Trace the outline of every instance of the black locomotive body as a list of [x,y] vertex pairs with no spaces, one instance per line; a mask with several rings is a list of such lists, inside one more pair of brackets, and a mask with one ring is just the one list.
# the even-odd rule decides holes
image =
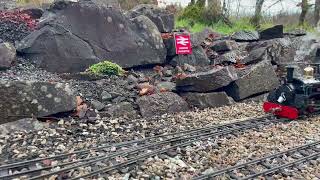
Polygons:
[[295,77],[293,76],[295,68],[293,67],[287,67],[287,75],[283,83],[276,89],[270,92],[266,102],[264,103],[263,107],[265,112],[273,113],[274,115],[290,119],[295,119],[302,115],[310,114],[315,112],[320,111],[320,88],[319,65],[313,67],[309,65],[308,67],[304,69],[304,76]]

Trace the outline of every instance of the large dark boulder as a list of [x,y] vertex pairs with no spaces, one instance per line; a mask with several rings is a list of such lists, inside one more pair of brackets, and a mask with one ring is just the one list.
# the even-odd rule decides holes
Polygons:
[[36,64],[40,67],[52,72],[78,72],[86,70],[90,65],[99,62],[99,59],[95,55],[93,50],[88,43],[73,34],[62,26],[58,25],[51,26],[46,26],[28,36],[17,46],[20,53],[24,53],[27,58],[32,60]]
[[232,66],[229,66],[225,67],[217,67],[213,69],[206,72],[195,73],[195,74],[190,75],[183,79],[177,79],[176,83],[177,89],[178,91],[187,92],[207,92],[214,91],[218,89],[228,85],[232,82],[238,79],[238,76],[234,67]]
[[7,122],[29,117],[42,117],[64,112],[73,111],[76,107],[76,98],[73,94],[69,86],[61,83],[36,82],[20,81],[0,81],[0,92],[1,94],[0,99],[1,103],[0,108],[0,124]]
[[272,66],[270,61],[263,61],[259,63],[251,67],[249,67],[245,73],[242,73],[241,77],[237,80],[227,87],[227,94],[237,101],[259,94],[268,92],[279,86],[279,80]]
[[[100,61],[109,60],[116,63],[125,68],[133,67],[143,65],[165,63],[166,51],[160,33],[151,22],[140,17],[132,21],[125,17],[120,10],[113,8],[109,8],[91,1],[82,0],[79,2],[72,2],[58,1],[51,6],[43,21],[40,26],[40,30],[34,32],[24,39],[17,50],[23,53],[42,67],[54,72],[77,72],[85,70],[91,64],[99,59]],[[78,55],[74,52],[79,52],[80,48],[82,52]],[[54,33],[46,34],[49,30]],[[68,46],[72,44],[76,47]],[[47,57],[50,52],[50,58]],[[79,46],[76,42],[80,43]]]
[[224,106],[233,104],[234,102],[235,101],[224,92],[214,92],[212,93],[187,93],[183,95],[183,96],[189,104],[190,105],[201,109],[208,108],[212,108]]
[[137,103],[140,109],[140,111],[143,117],[148,117],[160,115],[168,113],[175,113],[183,111],[187,111],[189,108],[187,102],[181,98],[181,97],[174,93],[170,92],[164,92],[166,93],[161,93],[155,94],[148,96],[144,96],[140,97],[137,99]]
[[14,62],[16,58],[16,50],[14,46],[10,43],[0,43],[0,69],[6,69],[11,67],[11,66]]
[[177,65],[181,66],[185,64],[185,63],[194,66],[206,66],[210,64],[210,60],[207,56],[206,52],[205,51],[201,46],[198,46],[192,49],[192,54],[188,55],[178,55],[174,57],[170,63],[171,64],[175,66]]
[[232,39],[238,42],[247,42],[258,41],[259,39],[259,33],[256,31],[238,31],[240,32],[235,32],[235,33],[231,35],[231,39]]
[[172,32],[172,31],[174,28],[174,24],[175,20],[174,19],[174,15],[161,8],[158,7],[158,6],[150,4],[143,4],[139,5],[130,10],[127,14],[128,17],[133,18],[138,17],[136,16],[144,15],[146,16],[155,23],[159,30],[159,31],[163,33],[168,32]]
[[270,28],[263,30],[259,33],[261,41],[262,40],[266,40],[278,38],[282,38],[284,37],[283,28],[284,28],[283,25],[278,25],[274,26]]

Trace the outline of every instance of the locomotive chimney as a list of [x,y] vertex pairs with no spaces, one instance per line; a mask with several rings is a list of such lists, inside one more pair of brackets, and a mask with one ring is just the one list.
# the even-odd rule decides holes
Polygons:
[[293,77],[294,67],[292,67],[288,66],[287,69],[287,82],[289,83],[293,82]]

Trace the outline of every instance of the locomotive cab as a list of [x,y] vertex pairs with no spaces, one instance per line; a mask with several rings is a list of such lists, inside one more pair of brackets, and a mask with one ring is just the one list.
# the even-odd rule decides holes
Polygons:
[[290,119],[296,119],[301,115],[310,114],[315,112],[320,111],[320,89],[319,70],[318,65],[313,68],[310,64],[305,68],[302,76],[294,77],[295,67],[291,66],[287,67],[287,75],[283,83],[276,89],[270,92],[266,102],[263,104],[264,111],[268,113],[272,113],[277,116]]

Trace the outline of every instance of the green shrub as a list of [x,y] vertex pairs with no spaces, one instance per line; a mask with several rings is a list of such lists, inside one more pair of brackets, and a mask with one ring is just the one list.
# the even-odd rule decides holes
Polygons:
[[190,21],[202,21],[203,14],[204,8],[202,7],[200,7],[196,5],[189,5],[191,6],[187,6],[182,12],[179,16],[178,18],[179,20],[182,19],[186,19]]
[[104,61],[93,65],[89,67],[88,71],[93,73],[97,75],[122,75],[124,73],[124,69],[123,71],[122,67],[117,64],[113,63],[109,61]]

